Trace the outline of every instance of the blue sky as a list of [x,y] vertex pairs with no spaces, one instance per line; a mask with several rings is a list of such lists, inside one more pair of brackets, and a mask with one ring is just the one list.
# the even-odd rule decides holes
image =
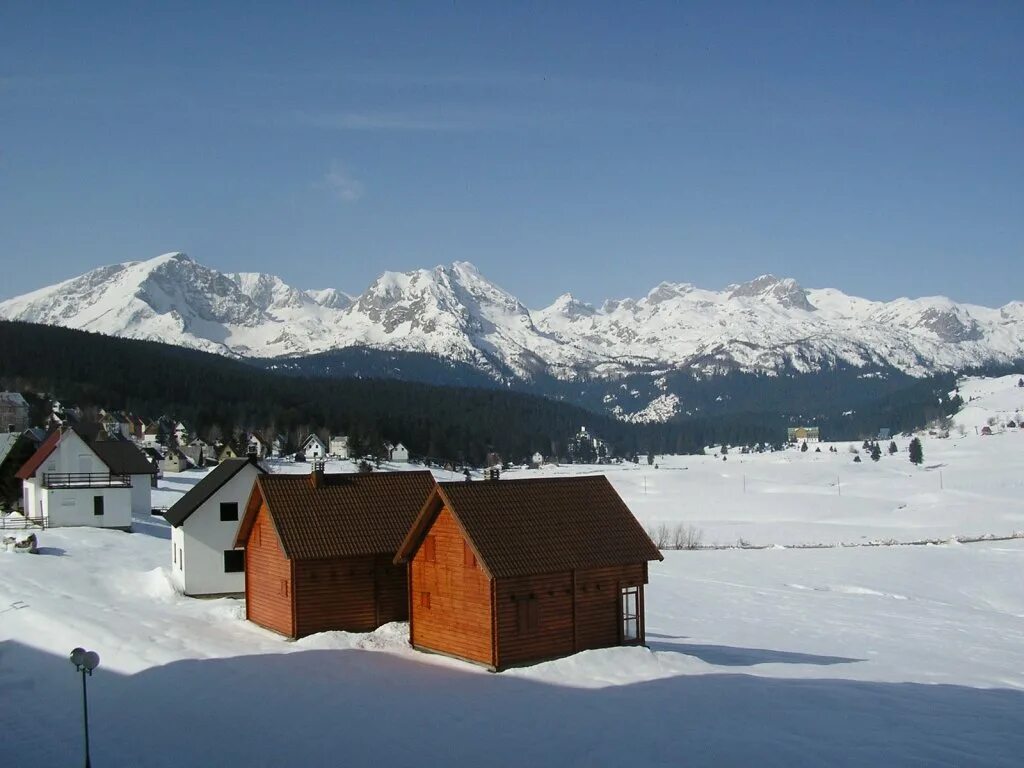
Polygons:
[[0,296],[11,296],[104,264],[180,250],[219,270],[273,271],[294,285],[360,291],[383,269],[406,270],[464,259],[535,308],[567,290],[590,301],[643,294],[663,279],[716,288],[769,272],[874,298],[937,294],[992,305],[1023,298],[1024,225],[1024,2],[699,3],[433,3],[229,4],[3,3],[0,14]]

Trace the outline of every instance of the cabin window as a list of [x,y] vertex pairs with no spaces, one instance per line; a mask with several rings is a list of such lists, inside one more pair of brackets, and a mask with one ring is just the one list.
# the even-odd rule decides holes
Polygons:
[[420,592],[420,608],[431,609],[431,592]]
[[100,516],[104,515],[104,496],[94,496],[93,503],[93,511],[95,516]]
[[477,562],[476,557],[467,541],[463,541],[464,548],[464,566],[468,568],[477,568]]
[[244,550],[236,550],[232,549],[223,551],[224,563],[224,573],[231,573],[244,572]]
[[520,596],[516,601],[517,619],[517,632],[520,634],[529,634],[538,630],[539,624],[539,609],[538,602],[535,595]]
[[428,535],[425,539],[423,544],[424,556],[424,560],[427,562],[436,562],[436,543],[434,535]]
[[220,521],[238,521],[238,502],[222,502],[220,505]]
[[624,644],[639,642],[639,586],[629,586],[621,589],[620,607],[621,615],[621,626],[622,640]]

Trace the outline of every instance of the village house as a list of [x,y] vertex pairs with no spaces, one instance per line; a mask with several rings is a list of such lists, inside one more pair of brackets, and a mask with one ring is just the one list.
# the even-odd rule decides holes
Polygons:
[[0,431],[21,433],[29,427],[29,404],[19,392],[0,392]]
[[230,459],[239,458],[233,447],[230,443],[224,443],[217,452],[216,457],[217,462],[220,463]]
[[186,456],[191,464],[199,468],[206,467],[208,464],[215,463],[214,449],[202,440],[198,438],[194,438],[188,445],[181,448],[181,452]]
[[410,642],[413,647],[478,663],[493,670],[596,648],[644,643],[644,586],[648,580],[648,562],[663,558],[605,476],[573,477],[440,483],[431,494],[398,551],[394,562],[409,565]]
[[130,442],[113,440],[95,440],[88,442],[72,428],[54,430],[16,474],[17,478],[23,481],[23,505],[26,516],[42,518],[48,527],[79,526],[130,529],[133,513],[148,516],[151,511],[151,477],[156,471],[144,455]]
[[329,452],[332,457],[338,459],[349,459],[348,437],[344,435],[331,435],[329,443]]
[[273,440],[271,448],[271,456],[279,458],[284,456],[287,448],[287,438],[283,435],[277,435]]
[[394,445],[388,444],[387,446],[388,455],[391,462],[398,463],[409,463],[409,453],[407,448],[400,442]]
[[317,460],[325,458],[327,454],[327,447],[321,439],[315,434],[310,434],[302,443],[299,450],[308,460]]
[[406,568],[393,564],[394,555],[434,486],[434,478],[428,471],[325,474],[319,461],[309,475],[270,474],[258,476],[234,544],[245,549],[246,616],[250,621],[294,639],[326,630],[369,631],[387,622],[405,620],[408,616]]
[[787,438],[789,443],[815,443],[820,442],[820,433],[818,427],[792,427],[787,429]]
[[255,457],[260,460],[266,458],[270,452],[270,446],[266,440],[257,432],[253,432],[248,435],[247,450],[247,454]]
[[165,442],[165,436],[160,426],[159,422],[153,422],[144,428],[141,441],[144,446],[154,448]]
[[212,470],[167,511],[165,519],[171,526],[172,561],[171,568],[172,582],[179,591],[190,596],[241,595],[245,588],[244,550],[234,548],[240,521],[250,496],[257,476],[265,472],[256,462],[255,457],[228,459]]
[[193,465],[183,451],[175,447],[171,447],[166,453],[160,463],[160,469],[164,474],[173,473],[179,473],[190,469]]
[[543,465],[544,461],[544,456],[540,452],[536,452],[532,455],[530,463],[532,468],[538,468]]

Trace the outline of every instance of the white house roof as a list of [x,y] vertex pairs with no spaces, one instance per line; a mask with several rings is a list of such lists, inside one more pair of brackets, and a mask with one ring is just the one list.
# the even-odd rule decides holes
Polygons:
[[204,503],[217,491],[248,465],[254,465],[260,474],[264,474],[265,470],[247,458],[238,458],[225,460],[209,473],[187,493],[170,508],[165,515],[165,520],[174,527],[179,527]]
[[0,465],[2,465],[17,441],[21,433],[15,432],[4,432],[0,434]]

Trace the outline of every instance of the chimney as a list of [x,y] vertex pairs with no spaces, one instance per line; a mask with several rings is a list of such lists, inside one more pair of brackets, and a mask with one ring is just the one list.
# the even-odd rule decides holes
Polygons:
[[312,488],[317,489],[321,488],[324,483],[324,463],[322,460],[314,459],[312,463],[312,468],[310,476],[310,484]]

